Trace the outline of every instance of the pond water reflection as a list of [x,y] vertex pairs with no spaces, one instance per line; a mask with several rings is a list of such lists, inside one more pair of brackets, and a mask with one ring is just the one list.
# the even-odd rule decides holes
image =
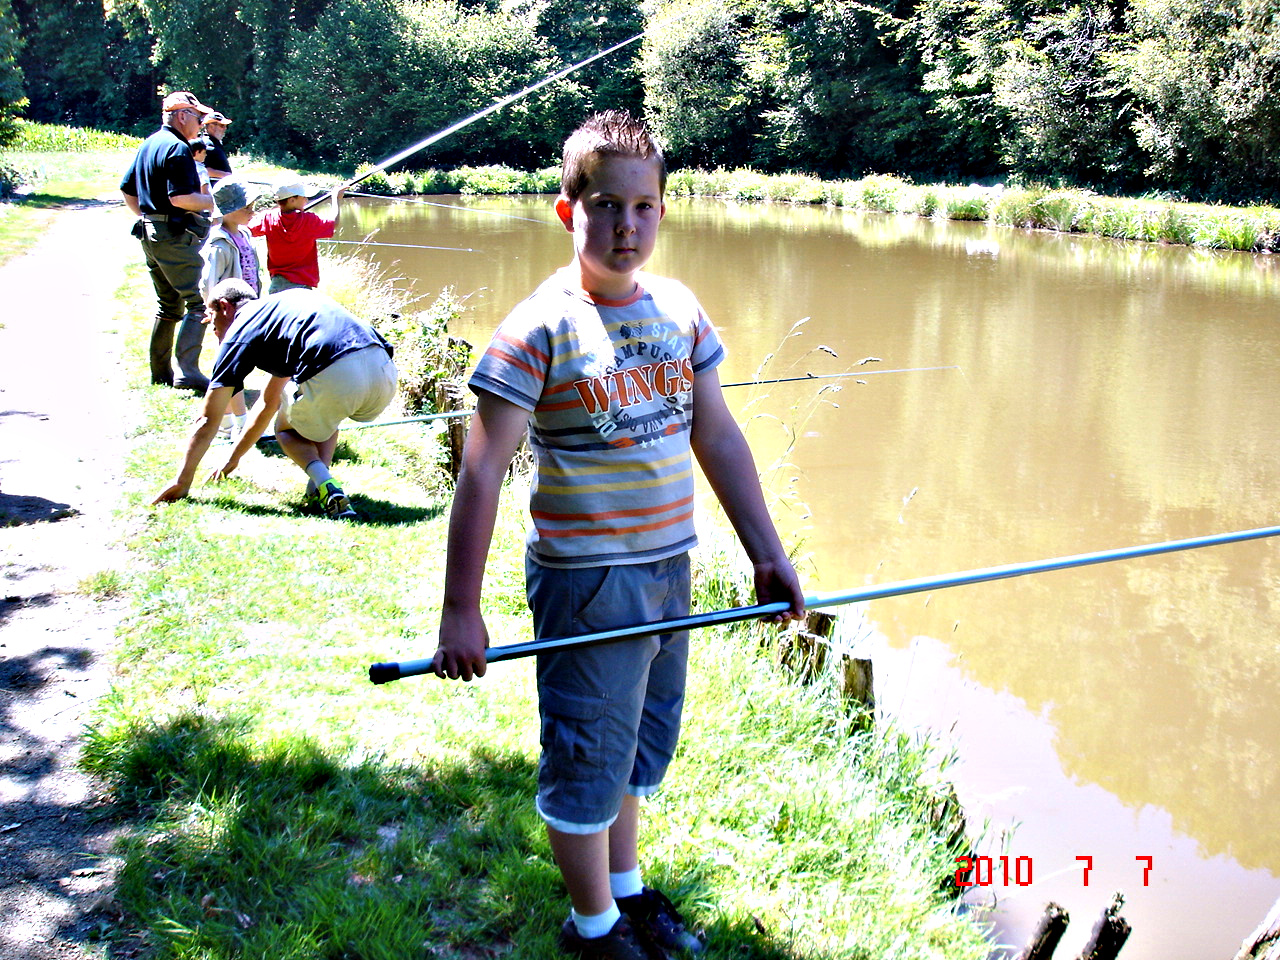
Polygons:
[[[1280,481],[1279,279],[1272,259],[824,209],[674,201],[652,267],[683,280],[697,293],[729,345],[722,381],[752,380],[765,357],[764,376],[777,377],[861,370],[948,366],[959,368],[728,390],[756,451],[771,488],[780,528],[805,544],[807,588],[812,592],[1269,525]],[[1133,930],[1125,960],[1209,960],[1230,957],[1280,893],[1280,658],[1278,654],[1280,542],[1264,540],[873,602],[864,610],[882,709],[956,738],[959,793],[974,822],[990,819],[993,839],[1013,828],[1005,854],[1033,861],[1033,884],[980,890],[998,898],[997,937],[1021,945],[1048,899],[1062,903],[1074,918],[1059,954],[1075,956],[1114,891],[1123,889]],[[546,198],[441,199],[445,207],[362,200],[344,211],[339,238],[471,248],[474,253],[374,247],[368,249],[425,296],[451,285],[471,306],[462,334],[480,347],[509,307],[569,258],[570,246]],[[1087,888],[1079,857],[1094,858]]]

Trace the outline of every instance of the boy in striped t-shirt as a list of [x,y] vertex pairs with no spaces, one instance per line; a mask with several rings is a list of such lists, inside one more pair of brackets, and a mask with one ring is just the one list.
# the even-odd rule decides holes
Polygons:
[[[538,637],[562,636],[681,616],[690,610],[688,550],[695,544],[693,458],[697,459],[753,562],[758,601],[791,603],[779,622],[803,615],[803,591],[767,512],[750,449],[724,402],[715,368],[724,357],[720,339],[695,298],[681,283],[640,272],[653,251],[664,207],[665,163],[645,127],[623,111],[592,115],[566,142],[557,215],[574,238],[574,261],[547,280],[503,321],[469,382],[478,397],[451,513],[437,675],[467,680],[484,674],[488,634],[480,612],[481,584],[505,471],[526,431],[536,459],[526,557],[527,591]],[[541,735],[537,804],[573,905],[560,944],[574,956],[656,960],[671,950],[701,950],[669,899],[642,883],[637,857],[639,798],[657,790],[676,746],[683,702],[688,636],[686,632],[543,653],[537,665]]]

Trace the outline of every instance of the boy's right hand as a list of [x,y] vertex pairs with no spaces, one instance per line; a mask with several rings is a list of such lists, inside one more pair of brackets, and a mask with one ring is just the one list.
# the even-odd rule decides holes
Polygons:
[[484,676],[487,668],[485,649],[490,645],[486,626],[478,610],[454,611],[446,609],[442,615],[439,634],[439,646],[433,658],[433,669],[437,677],[469,681],[474,677]]

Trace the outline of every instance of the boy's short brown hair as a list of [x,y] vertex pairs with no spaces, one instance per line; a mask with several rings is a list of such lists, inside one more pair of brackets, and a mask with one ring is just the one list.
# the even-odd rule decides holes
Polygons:
[[577,200],[586,189],[591,160],[606,156],[632,156],[656,160],[658,166],[660,193],[665,191],[667,172],[662,150],[644,123],[624,110],[606,110],[591,115],[566,140],[563,151],[561,194],[571,201]]

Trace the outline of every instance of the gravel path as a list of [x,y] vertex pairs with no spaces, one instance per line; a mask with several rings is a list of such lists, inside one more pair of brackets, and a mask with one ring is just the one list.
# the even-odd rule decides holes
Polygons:
[[112,601],[95,602],[77,591],[82,581],[98,572],[122,568],[127,560],[110,545],[118,536],[111,513],[120,496],[125,427],[121,335],[113,330],[114,296],[126,263],[140,256],[127,231],[130,219],[120,204],[87,204],[60,212],[39,245],[0,268],[0,578],[0,918],[0,956],[7,960],[78,960],[106,955],[94,936],[117,919],[112,893],[117,862],[108,855],[116,825],[94,818],[98,789],[76,766],[87,714],[112,683],[111,648],[121,608]]

